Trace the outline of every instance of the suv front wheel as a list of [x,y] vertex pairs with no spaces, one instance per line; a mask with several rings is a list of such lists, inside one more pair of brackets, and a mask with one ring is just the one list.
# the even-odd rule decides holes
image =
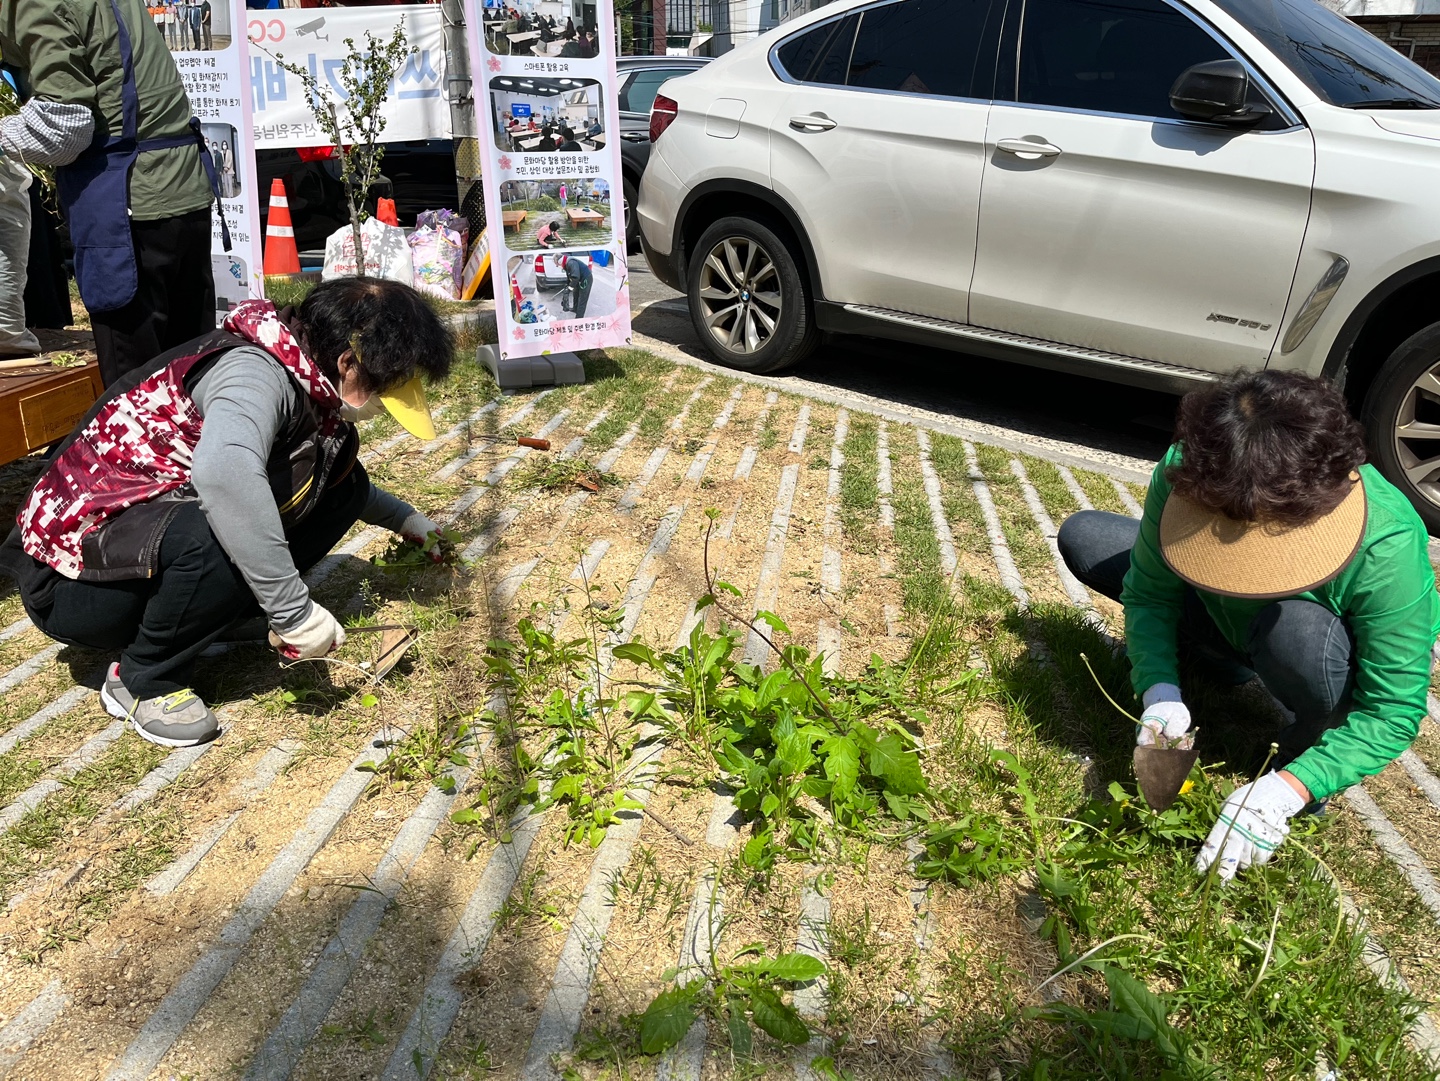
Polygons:
[[811,316],[807,285],[788,246],[769,227],[747,218],[727,217],[715,222],[701,235],[688,269],[688,301],[695,330],[717,361],[729,367],[756,373],[772,372],[799,362],[814,347],[817,335]]
[[1382,367],[1367,394],[1362,413],[1373,464],[1410,500],[1432,534],[1440,533],[1440,322],[1417,332],[1398,346]]

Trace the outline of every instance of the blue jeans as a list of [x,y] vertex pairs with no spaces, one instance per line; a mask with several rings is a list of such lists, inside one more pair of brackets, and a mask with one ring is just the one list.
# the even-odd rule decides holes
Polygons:
[[[1345,621],[1315,602],[1292,598],[1275,601],[1260,610],[1247,629],[1243,652],[1229,643],[1209,615],[1195,590],[1187,585],[1178,629],[1181,654],[1195,661],[1198,668],[1221,683],[1238,684],[1254,674],[1295,719],[1280,733],[1277,769],[1316,743],[1324,731],[1346,723],[1356,666],[1353,634]],[[1058,533],[1059,550],[1071,572],[1090,588],[1119,602],[1140,521],[1110,512],[1080,511],[1066,519]]]

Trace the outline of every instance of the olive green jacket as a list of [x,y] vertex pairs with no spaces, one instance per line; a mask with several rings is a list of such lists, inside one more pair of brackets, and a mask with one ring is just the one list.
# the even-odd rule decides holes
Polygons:
[[[0,53],[7,63],[25,72],[37,99],[87,106],[95,116],[97,138],[117,137],[122,129],[122,73],[117,28],[109,0],[0,0]],[[142,0],[117,0],[131,37],[133,65],[139,103],[138,136],[141,140],[184,134],[193,112],[171,54]],[[131,174],[130,203],[133,220],[153,221],[202,209],[212,204],[212,193],[196,147],[183,147],[141,153]]]

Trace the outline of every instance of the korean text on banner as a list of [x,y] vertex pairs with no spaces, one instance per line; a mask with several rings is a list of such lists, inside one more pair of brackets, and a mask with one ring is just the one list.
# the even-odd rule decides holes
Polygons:
[[253,10],[249,12],[250,82],[253,106],[253,134],[258,150],[319,146],[329,143],[307,106],[301,80],[284,69],[278,59],[308,69],[320,83],[340,92],[338,74],[347,53],[346,38],[363,44],[367,29],[378,40],[388,40],[403,18],[407,42],[412,51],[396,76],[393,89],[381,111],[386,120],[384,138],[387,142],[450,138],[450,115],[445,93],[445,49],[440,6],[418,4],[378,7]]
[[201,0],[185,4],[165,4],[151,9],[180,74],[194,115],[199,119],[204,142],[219,181],[220,204],[233,243],[229,253],[224,250],[218,212],[212,215],[212,258],[218,310],[223,313],[247,298],[263,295],[262,240],[251,124],[248,68],[250,51],[243,30],[247,16],[244,0]]
[[613,5],[571,0],[507,0],[503,6],[483,0],[467,0],[467,20],[474,66],[477,125],[485,157],[483,175],[501,357],[514,358],[627,344],[631,336],[618,113]]

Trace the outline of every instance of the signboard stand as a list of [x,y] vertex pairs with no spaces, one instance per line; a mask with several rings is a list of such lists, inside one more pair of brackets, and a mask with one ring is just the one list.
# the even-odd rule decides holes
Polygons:
[[629,283],[625,241],[613,5],[561,0],[466,0],[476,107],[476,130],[484,157],[483,182],[496,307],[497,345],[479,350],[479,358],[506,388],[584,381],[579,351],[627,345],[631,340]]
[[491,372],[501,390],[526,389],[539,386],[580,384],[585,382],[584,364],[580,357],[572,352],[554,353],[528,357],[502,356],[498,346],[483,344],[478,347],[477,360]]

